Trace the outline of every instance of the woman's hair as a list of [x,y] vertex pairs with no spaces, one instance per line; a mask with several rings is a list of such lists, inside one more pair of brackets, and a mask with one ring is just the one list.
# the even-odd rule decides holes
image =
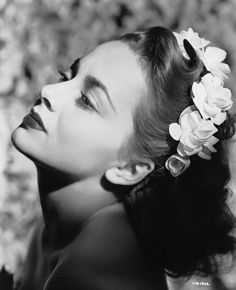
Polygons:
[[[127,214],[148,254],[149,262],[155,264],[156,268],[163,267],[168,275],[175,276],[190,276],[195,273],[210,274],[218,271],[223,258],[227,253],[231,258],[235,249],[235,240],[231,234],[235,224],[235,218],[232,214],[227,204],[228,190],[226,186],[230,176],[228,164],[221,141],[216,145],[217,153],[212,154],[212,160],[204,160],[197,156],[191,156],[191,165],[184,173],[177,177],[172,177],[170,173],[165,167],[165,162],[169,156],[176,153],[177,142],[169,136],[169,124],[177,122],[182,111],[193,102],[189,93],[193,82],[199,80],[204,72],[204,66],[200,59],[188,59],[183,56],[174,34],[168,29],[160,27],[152,27],[139,32],[129,33],[119,38],[128,45],[137,56],[146,78],[147,92],[142,98],[134,113],[134,132],[126,146],[127,151],[131,162],[137,162],[146,159],[152,160],[155,164],[155,170],[125,195],[123,200]],[[230,138],[235,133],[232,119],[229,114],[227,120],[218,127],[218,139]]]

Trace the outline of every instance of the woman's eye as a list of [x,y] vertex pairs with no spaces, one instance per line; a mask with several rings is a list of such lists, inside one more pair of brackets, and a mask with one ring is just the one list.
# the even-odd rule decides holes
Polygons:
[[81,99],[84,105],[88,106],[91,105],[91,104],[87,96],[82,93],[81,94]]
[[83,109],[92,111],[93,110],[97,111],[95,107],[87,96],[82,92],[81,91],[81,95],[77,100],[77,102]]

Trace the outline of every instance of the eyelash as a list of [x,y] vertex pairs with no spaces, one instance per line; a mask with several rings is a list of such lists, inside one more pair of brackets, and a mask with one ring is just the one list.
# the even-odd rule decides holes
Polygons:
[[[87,96],[82,92],[81,93],[80,91],[81,95],[76,101],[83,109],[93,111],[91,110],[95,110],[94,106],[92,104]],[[86,103],[87,101],[87,105]]]
[[57,69],[59,76],[60,74],[60,77],[58,81],[59,82],[64,82],[69,80],[71,79],[67,76],[66,72],[63,71],[58,69],[58,71]]
[[[76,104],[77,102],[83,109],[93,111],[91,110],[95,110],[94,106],[92,104],[87,96],[82,92],[80,92],[81,96],[76,100]],[[58,70],[58,72],[60,76],[59,80],[57,81],[59,82],[63,82],[68,81],[71,79],[67,76],[66,72],[62,71],[63,70]]]

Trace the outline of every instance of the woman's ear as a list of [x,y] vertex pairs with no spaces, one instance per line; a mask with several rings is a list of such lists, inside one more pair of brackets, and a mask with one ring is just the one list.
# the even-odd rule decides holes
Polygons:
[[134,164],[123,163],[117,166],[111,168],[106,171],[105,175],[108,181],[114,184],[123,185],[133,185],[138,183],[154,170],[155,166],[154,162],[149,160],[147,161],[141,162]]

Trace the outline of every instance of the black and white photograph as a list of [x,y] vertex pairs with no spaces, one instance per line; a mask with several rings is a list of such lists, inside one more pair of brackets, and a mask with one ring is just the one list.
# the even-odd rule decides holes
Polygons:
[[236,290],[236,0],[0,0],[0,290]]

